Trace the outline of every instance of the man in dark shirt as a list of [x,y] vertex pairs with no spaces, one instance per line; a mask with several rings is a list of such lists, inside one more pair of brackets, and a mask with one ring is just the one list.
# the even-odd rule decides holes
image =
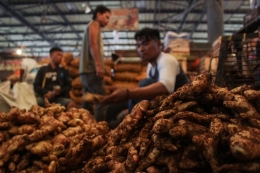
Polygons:
[[37,102],[39,106],[43,106],[44,108],[44,96],[46,96],[51,103],[59,103],[64,106],[65,106],[67,110],[68,110],[73,107],[77,107],[75,103],[69,99],[69,91],[71,88],[71,79],[67,70],[62,67],[60,67],[61,60],[63,55],[63,53],[61,49],[57,47],[54,47],[50,49],[50,63],[46,66],[41,67],[37,73],[34,83],[34,91],[36,92],[37,96]]

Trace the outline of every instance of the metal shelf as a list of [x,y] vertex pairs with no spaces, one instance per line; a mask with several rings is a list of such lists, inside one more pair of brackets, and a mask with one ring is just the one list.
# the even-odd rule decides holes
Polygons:
[[260,30],[259,25],[260,27],[260,7],[253,9],[251,12],[246,15],[245,14],[244,21],[244,27],[239,30],[236,34],[247,33],[252,33],[256,31],[256,30]]

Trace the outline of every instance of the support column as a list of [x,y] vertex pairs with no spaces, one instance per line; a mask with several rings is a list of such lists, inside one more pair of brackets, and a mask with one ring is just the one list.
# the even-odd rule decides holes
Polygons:
[[208,33],[208,42],[212,43],[214,41],[220,36],[223,36],[224,34],[224,28],[223,11],[223,0],[206,0],[207,4],[207,15]]

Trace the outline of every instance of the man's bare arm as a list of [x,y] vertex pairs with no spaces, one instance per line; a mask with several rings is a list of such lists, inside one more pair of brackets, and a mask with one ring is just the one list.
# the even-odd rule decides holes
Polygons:
[[162,83],[158,82],[157,82],[150,85],[143,87],[136,88],[131,90],[129,90],[129,98],[132,99],[151,99],[157,96],[162,95],[169,94],[168,90],[167,89]]
[[157,96],[162,95],[169,94],[168,90],[166,88],[162,83],[158,82],[155,83],[148,86],[138,88],[134,89],[128,90],[124,88],[119,89],[115,90],[112,94],[109,95],[104,97],[101,102],[104,103],[110,104],[113,103],[118,103],[124,101],[125,101],[128,99],[140,99],[142,100],[151,99]]

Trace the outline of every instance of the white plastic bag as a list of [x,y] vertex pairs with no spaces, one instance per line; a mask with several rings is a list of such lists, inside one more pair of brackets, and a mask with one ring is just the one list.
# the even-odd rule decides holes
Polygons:
[[6,81],[1,83],[0,84],[0,90],[2,93],[9,94],[10,93],[10,89],[11,83],[10,81]]
[[182,33],[178,34],[174,32],[170,31],[168,31],[165,36],[164,39],[164,48],[169,47],[169,45],[172,41],[177,40],[189,40],[189,34],[187,33]]
[[24,73],[22,77],[23,81],[27,82],[32,84],[34,80],[35,76],[32,76],[30,73],[32,69],[36,68],[38,64],[37,61],[31,58],[23,58],[21,63],[21,67],[24,71]]
[[6,81],[1,83],[0,84],[0,112],[9,112],[9,110],[10,110],[12,106],[17,106],[16,100],[13,96],[12,91],[10,89],[10,85],[11,85],[10,81]]
[[16,100],[11,96],[1,92],[0,90],[0,106],[1,104],[0,108],[0,112],[7,112],[5,113],[9,112],[12,106],[17,107]]
[[37,102],[32,85],[25,82],[20,82],[22,83],[16,83],[13,88],[14,98],[16,99],[17,107],[21,109],[26,109],[26,110],[30,109],[32,105],[37,105]]

